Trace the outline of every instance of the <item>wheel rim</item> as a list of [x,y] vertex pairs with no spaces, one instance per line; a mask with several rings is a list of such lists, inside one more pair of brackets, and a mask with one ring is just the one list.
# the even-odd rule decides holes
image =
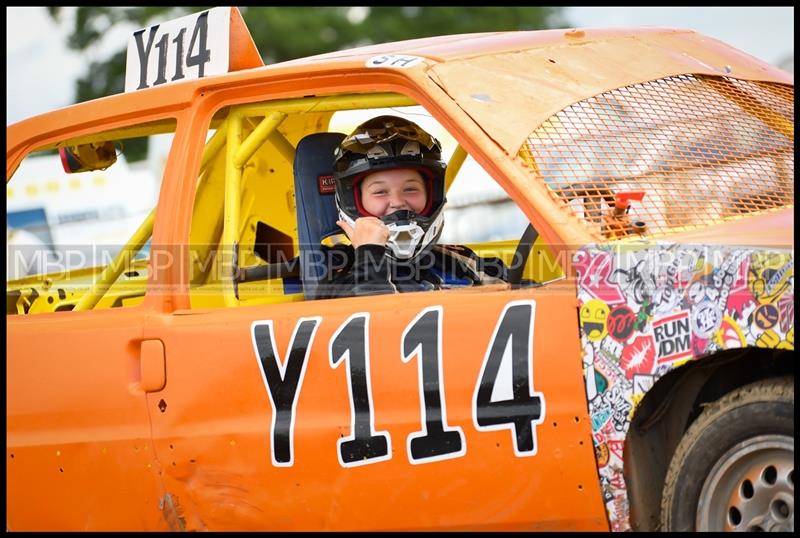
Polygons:
[[696,530],[701,531],[794,531],[794,494],[793,481],[794,459],[794,441],[792,437],[780,435],[762,435],[741,442],[726,452],[715,464],[705,481],[699,498],[696,522]]

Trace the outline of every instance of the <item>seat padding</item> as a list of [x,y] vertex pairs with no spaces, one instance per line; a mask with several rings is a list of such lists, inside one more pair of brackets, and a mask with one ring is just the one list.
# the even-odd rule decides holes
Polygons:
[[335,188],[333,178],[334,152],[346,135],[339,133],[315,133],[303,137],[297,145],[294,162],[295,199],[300,250],[300,265],[305,299],[315,299],[318,284],[325,276],[324,250],[320,242],[325,238],[343,231],[336,223],[338,214],[335,202]]

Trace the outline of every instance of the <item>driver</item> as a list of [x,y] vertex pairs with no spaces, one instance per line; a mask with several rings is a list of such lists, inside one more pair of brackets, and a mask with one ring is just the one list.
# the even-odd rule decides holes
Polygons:
[[328,281],[321,284],[321,298],[440,289],[444,287],[482,284],[489,275],[502,278],[506,268],[494,257],[492,270],[487,270],[485,262],[466,247],[436,245],[444,225],[445,181],[446,163],[442,160],[440,143],[413,122],[396,116],[380,116],[363,123],[344,139],[335,152],[334,174],[339,225],[350,240],[351,246],[339,246],[344,262],[328,271]]

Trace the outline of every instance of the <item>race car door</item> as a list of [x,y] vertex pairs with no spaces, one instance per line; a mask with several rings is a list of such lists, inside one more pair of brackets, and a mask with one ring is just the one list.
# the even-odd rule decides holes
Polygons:
[[[95,291],[111,266],[124,267],[114,256],[154,205],[161,179],[144,170],[133,172],[126,165],[127,149],[143,142],[170,142],[172,132],[152,137],[140,136],[150,128],[146,123],[115,129],[115,141],[130,131],[116,164],[107,170],[66,176],[59,155],[38,156],[36,151],[25,158],[8,184],[10,198],[22,193],[29,203],[41,203],[50,217],[48,239],[31,252],[8,246],[9,266],[19,263],[24,280],[9,280],[7,322],[7,527],[12,530],[125,530],[166,527],[158,506],[160,485],[156,469],[143,380],[148,345],[142,342],[144,320],[157,303],[145,294],[149,269],[147,259],[137,259],[105,293],[86,293],[92,284]],[[158,129],[170,124],[174,130],[175,120],[160,121]],[[41,224],[32,233],[41,233]]]
[[185,529],[502,529],[601,529],[606,525],[598,484],[583,386],[573,290],[555,283],[549,288],[510,291],[504,285],[362,298],[358,297],[284,304],[175,312],[148,330],[158,332],[166,348],[168,381],[163,391],[150,395],[156,443],[168,496],[174,501],[177,518]]

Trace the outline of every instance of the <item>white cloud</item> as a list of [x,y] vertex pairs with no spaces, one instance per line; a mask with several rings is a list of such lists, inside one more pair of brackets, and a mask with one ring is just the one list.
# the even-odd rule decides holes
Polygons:
[[789,55],[793,55],[794,45],[794,7],[788,7],[615,7],[565,7],[565,16],[573,25],[587,27],[638,26],[656,26],[689,29],[719,40],[771,64],[776,65]]
[[85,51],[80,53],[69,48],[66,43],[73,27],[76,7],[62,7],[60,21],[54,21],[43,7],[7,7],[7,125],[42,113],[73,104],[75,95],[75,80],[85,74],[91,62],[108,56],[120,48],[126,46],[128,37],[133,30],[131,25],[116,25],[98,42]]
[[67,21],[58,24],[52,20],[44,8],[8,7],[7,15],[7,125],[35,115],[73,104],[75,78],[84,68],[80,55],[66,49]]

